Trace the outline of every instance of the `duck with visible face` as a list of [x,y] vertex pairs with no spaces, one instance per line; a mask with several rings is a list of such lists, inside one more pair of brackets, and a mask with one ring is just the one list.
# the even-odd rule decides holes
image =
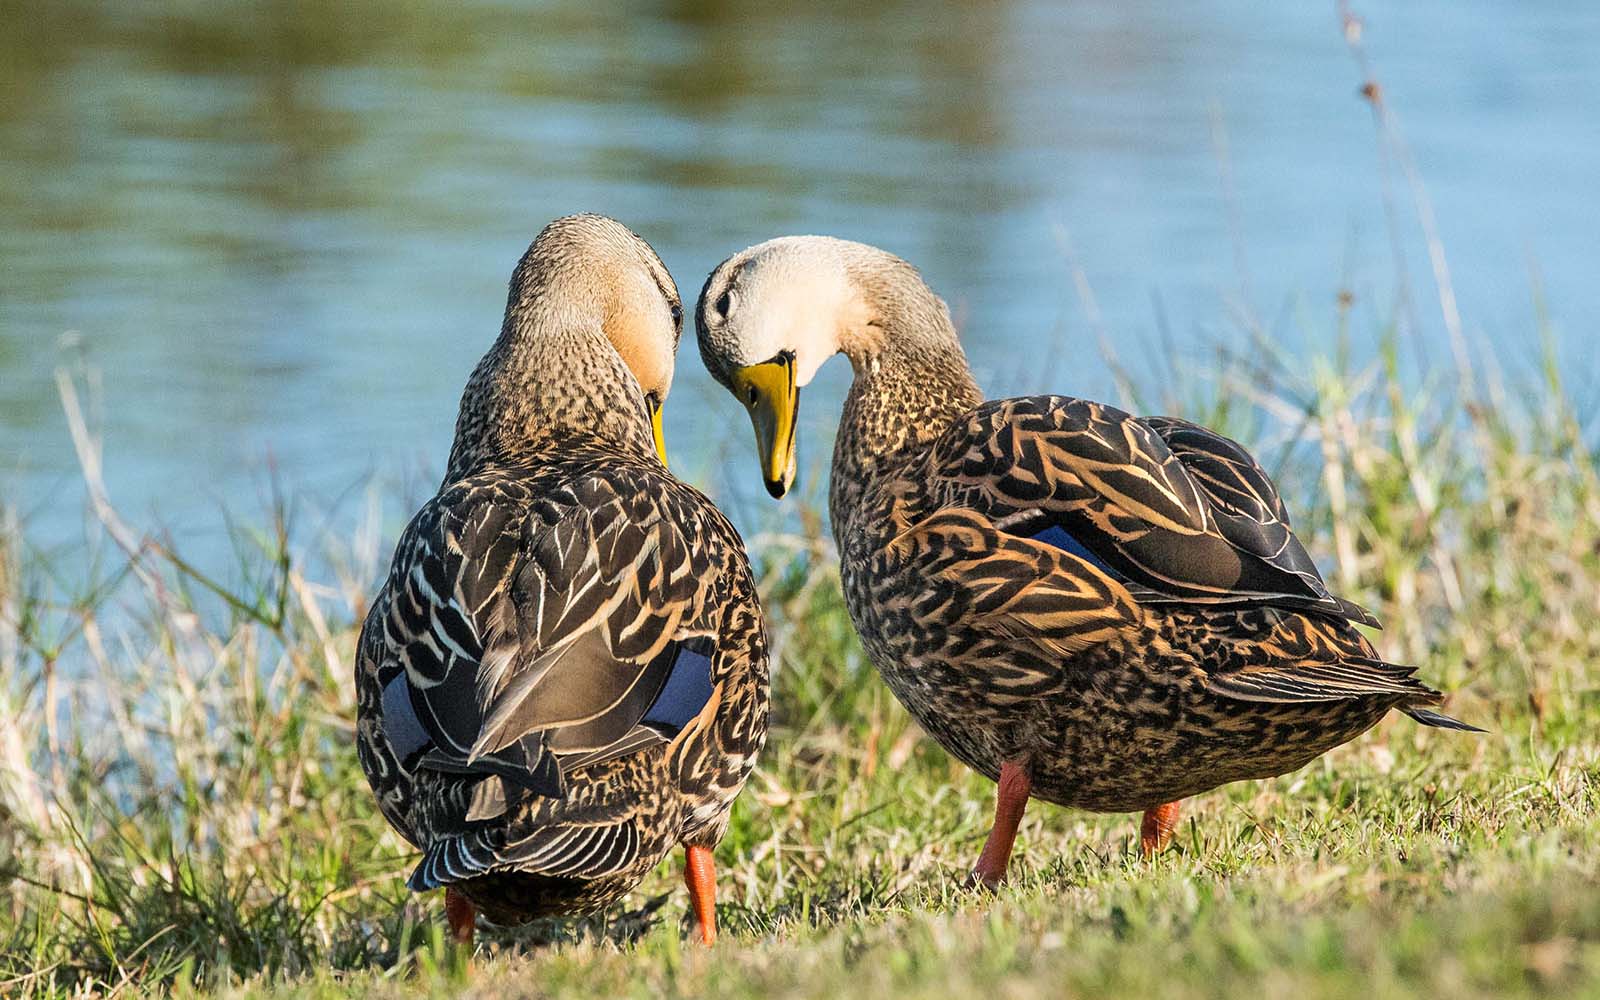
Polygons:
[[470,943],[477,911],[500,925],[599,909],[632,889],[675,844],[686,845],[688,883],[702,939],[715,937],[713,851],[766,736],[768,667],[764,622],[741,539],[708,499],[667,472],[659,412],[669,392],[682,317],[676,286],[649,244],[612,219],[582,214],[554,221],[539,234],[514,271],[503,329],[465,386],[444,483],[401,534],[387,582],[373,603],[359,641],[356,668],[358,753],[385,818],[424,853],[408,882],[415,891],[446,888],[446,911],[457,939]]
[[1095,401],[1050,395],[986,401],[973,379],[946,307],[909,263],[875,247],[822,236],[776,238],[731,256],[709,275],[696,312],[700,350],[709,372],[750,411],[764,484],[780,498],[797,475],[795,424],[801,390],[829,357],[842,352],[855,370],[834,446],[829,505],[847,607],[870,659],[910,714],[952,755],[999,783],[995,823],[971,876],[990,887],[1003,881],[1022,812],[1029,797],[1096,811],[1144,811],[1140,847],[1149,855],[1169,842],[1181,799],[1232,781],[1284,774],[1364,732],[1394,708],[1429,726],[1472,728],[1429,710],[1443,699],[1405,668],[1384,662],[1354,624],[1377,624],[1365,610],[1330,593],[1291,527],[1275,486],[1241,445],[1176,417],[1139,418]]

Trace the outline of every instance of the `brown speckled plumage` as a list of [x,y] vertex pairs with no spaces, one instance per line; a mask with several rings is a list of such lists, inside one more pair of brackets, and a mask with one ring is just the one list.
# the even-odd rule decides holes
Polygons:
[[647,243],[610,219],[578,215],[552,223],[531,246],[513,276],[505,326],[465,387],[446,480],[401,535],[388,580],[372,605],[361,636],[356,667],[358,754],[383,812],[396,829],[425,853],[410,883],[417,889],[450,886],[499,924],[594,910],[628,892],[675,844],[714,847],[765,738],[769,682],[764,624],[742,544],[734,529],[703,495],[672,477],[655,455],[647,399],[666,395],[681,314],[671,278]]
[[[1373,623],[1367,612],[1330,594],[1294,535],[1276,490],[1258,465],[1234,442],[1180,419],[1136,417],[1102,404],[1056,395],[983,402],[942,303],[908,264],[873,248],[818,238],[787,238],[736,254],[711,274],[698,312],[702,355],[719,381],[779,348],[807,369],[807,335],[847,354],[856,372],[836,437],[829,503],[847,605],[868,653],[889,686],[928,733],[957,758],[994,779],[1008,761],[1024,771],[1034,797],[1101,812],[1149,809],[1235,780],[1282,775],[1362,733],[1395,707],[1430,725],[1460,725],[1426,710],[1441,698],[1404,668],[1383,662],[1351,622]],[[835,294],[859,319],[815,322],[774,338],[782,323],[763,312],[773,274],[804,275],[809,257],[849,287]],[[712,296],[734,311],[706,308]]]

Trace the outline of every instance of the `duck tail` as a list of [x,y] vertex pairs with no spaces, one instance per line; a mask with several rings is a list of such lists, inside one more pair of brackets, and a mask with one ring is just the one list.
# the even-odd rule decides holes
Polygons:
[[1432,727],[1465,732],[1485,733],[1487,730],[1429,710],[1417,707],[1402,707],[1403,713],[1422,725]]
[[420,861],[407,880],[407,887],[414,892],[422,892],[459,883],[487,873],[494,869],[499,860],[492,849],[478,836],[467,834],[444,838],[429,846]]

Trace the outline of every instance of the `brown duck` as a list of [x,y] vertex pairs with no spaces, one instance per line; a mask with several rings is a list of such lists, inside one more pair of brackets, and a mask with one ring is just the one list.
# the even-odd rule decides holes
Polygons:
[[768,492],[782,497],[795,478],[798,393],[830,355],[844,353],[855,370],[833,451],[830,508],[848,609],[873,664],[920,725],[954,756],[999,783],[994,826],[973,873],[989,886],[1002,882],[1027,798],[1098,811],[1143,811],[1142,849],[1151,854],[1170,840],[1180,800],[1231,781],[1284,774],[1362,733],[1395,708],[1427,726],[1472,728],[1428,710],[1442,699],[1407,668],[1382,661],[1354,624],[1376,625],[1370,613],[1330,593],[1291,527],[1274,484],[1241,445],[1174,417],[1139,418],[1104,404],[1059,395],[985,401],[971,374],[946,308],[908,263],[874,247],[824,237],[790,237],[759,244],[727,259],[708,277],[697,311],[700,351],[709,371],[749,409]]
[[632,889],[675,844],[687,848],[687,879],[701,936],[709,944],[715,932],[712,852],[766,736],[769,670],[763,619],[740,537],[706,497],[668,474],[661,451],[659,409],[670,385],[682,314],[675,285],[650,245],[620,224],[598,216],[573,216],[552,222],[535,240],[513,273],[503,329],[466,384],[444,483],[401,534],[387,582],[373,603],[360,638],[356,668],[358,754],[383,814],[423,854],[408,883],[416,891],[445,887],[447,916],[458,939],[470,943],[477,910],[501,925],[599,909]]

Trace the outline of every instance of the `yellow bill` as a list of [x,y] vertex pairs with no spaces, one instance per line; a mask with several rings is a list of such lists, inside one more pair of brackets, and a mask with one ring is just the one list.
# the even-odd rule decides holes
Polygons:
[[655,394],[651,393],[646,396],[650,416],[654,445],[663,466],[668,465],[662,420],[662,406]]
[[795,439],[798,405],[798,392],[793,353],[783,352],[770,361],[733,369],[730,373],[730,381],[736,395],[747,407],[753,424],[764,483],[771,497],[781,498],[793,482],[796,469]]

